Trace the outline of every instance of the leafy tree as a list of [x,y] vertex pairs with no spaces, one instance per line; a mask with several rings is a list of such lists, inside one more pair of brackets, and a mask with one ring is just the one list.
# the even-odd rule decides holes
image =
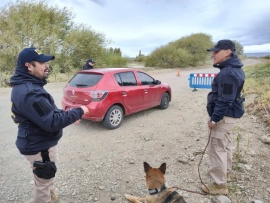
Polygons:
[[115,54],[121,56],[122,54],[120,48],[115,48],[113,52]]
[[62,45],[59,49],[60,56],[58,60],[56,58],[56,63],[62,64],[61,68],[61,72],[66,72],[73,68],[77,69],[81,69],[85,63],[87,59],[91,58],[95,60],[97,64],[103,60],[105,52],[104,45],[105,47],[106,41],[104,35],[94,32],[90,28],[86,26],[81,24],[76,26],[67,33],[63,41]]
[[49,68],[50,72],[50,75],[53,75],[54,79],[54,81],[57,81],[57,76],[60,72],[60,66],[57,64],[56,63],[52,69],[51,65]]
[[114,51],[114,50],[111,46],[107,52],[109,53],[113,53]]
[[0,31],[1,35],[0,42],[1,46],[0,49],[0,69],[11,72],[16,64],[16,58],[20,50],[26,47],[37,47],[45,53],[55,53],[62,42],[64,37],[73,24],[71,20],[74,16],[65,8],[61,10],[56,7],[50,7],[42,1],[37,3],[22,1],[18,1],[15,3],[11,3],[0,9]]
[[[139,54],[135,57],[134,61],[139,62],[146,62],[144,61],[148,58],[143,54],[142,55],[141,50],[139,50]],[[148,63],[151,64],[149,59],[147,63],[148,65]]]
[[237,41],[233,41],[235,44],[236,52],[238,56],[243,56],[244,52],[244,49],[242,45]]
[[146,55],[141,54],[137,56],[136,56],[134,60],[134,61],[139,62],[143,62],[149,57],[144,56]]
[[102,56],[102,59],[98,65],[100,66],[98,67],[125,67],[127,64],[129,60],[128,58],[124,57],[122,57],[122,53],[120,48],[114,48],[110,47],[108,50],[107,48],[105,52]]
[[51,68],[55,67],[55,72],[67,73],[72,70],[77,69],[81,69],[87,59],[92,58],[98,63],[95,64],[101,67],[107,66],[111,63],[107,59],[114,55],[118,55],[114,61],[118,61],[122,63],[127,60],[121,57],[121,52],[120,48],[116,48],[109,53],[114,54],[107,56],[107,52],[105,46],[110,43],[103,34],[98,33],[92,30],[91,27],[81,24],[76,24],[72,21],[74,17],[72,13],[65,8],[60,10],[58,7],[50,7],[43,1],[38,2],[32,1],[24,1],[18,0],[17,2],[8,4],[4,7],[0,9],[0,32],[1,36],[0,41],[0,70],[10,73],[13,72],[18,53],[25,47],[35,47],[39,49],[44,53],[56,55],[56,59],[51,62]]

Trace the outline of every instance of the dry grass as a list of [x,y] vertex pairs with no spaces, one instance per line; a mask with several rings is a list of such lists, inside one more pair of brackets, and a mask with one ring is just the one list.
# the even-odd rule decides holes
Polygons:
[[253,98],[251,102],[247,104],[246,109],[248,113],[255,115],[263,121],[268,129],[270,126],[270,72],[270,61],[266,62],[266,63],[253,66],[249,66],[244,69],[246,73],[247,79],[246,78],[245,89],[246,97],[249,98],[247,97]]

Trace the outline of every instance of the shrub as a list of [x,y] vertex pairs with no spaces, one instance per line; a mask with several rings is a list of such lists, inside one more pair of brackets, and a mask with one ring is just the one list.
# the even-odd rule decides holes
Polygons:
[[213,44],[211,40],[211,36],[206,34],[201,33],[197,34],[193,34],[189,36],[185,37],[182,38],[174,42],[169,43],[176,47],[176,49],[185,49],[190,56],[190,60],[188,63],[189,66],[195,66],[203,64],[206,62],[208,54],[208,52],[206,51],[208,48],[213,46]]
[[127,66],[127,62],[130,60],[128,58],[124,58],[119,55],[113,54],[106,54],[105,59],[105,64],[101,65],[104,67],[104,66],[109,67],[123,67]]
[[146,66],[155,66],[164,68],[168,68],[194,66],[200,65],[205,63],[208,55],[207,48],[214,46],[211,40],[211,36],[203,33],[197,33],[199,34],[194,34],[169,43],[168,45],[160,47],[152,52],[146,60]]
[[[165,46],[158,49],[151,54],[151,60],[148,61],[147,59],[146,64],[147,67],[151,66],[155,66],[161,68],[166,68],[183,67],[187,66],[190,57],[186,50],[182,49],[177,49],[173,46],[169,45],[170,46]],[[150,61],[153,64],[149,64]]]

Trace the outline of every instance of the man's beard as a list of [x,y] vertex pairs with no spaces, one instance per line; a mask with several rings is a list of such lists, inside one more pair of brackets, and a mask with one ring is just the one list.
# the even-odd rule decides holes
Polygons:
[[45,80],[49,77],[49,73],[50,73],[49,69],[45,69],[47,70],[44,70],[44,74],[43,79]]

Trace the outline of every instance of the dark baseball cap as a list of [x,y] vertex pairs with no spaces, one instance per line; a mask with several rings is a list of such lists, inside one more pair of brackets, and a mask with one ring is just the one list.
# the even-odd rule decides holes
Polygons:
[[30,62],[34,61],[41,62],[47,62],[54,59],[55,57],[52,55],[47,55],[43,54],[37,49],[33,47],[31,48],[26,48],[21,51],[18,56],[17,62],[17,66],[24,66],[26,62]]
[[212,48],[206,50],[209,51],[213,51],[213,52],[215,51],[226,50],[230,49],[231,51],[235,51],[235,44],[230,40],[225,39],[223,40],[218,41],[216,45]]
[[94,62],[91,58],[87,60],[87,63],[92,62],[90,63],[95,63],[95,60]]

